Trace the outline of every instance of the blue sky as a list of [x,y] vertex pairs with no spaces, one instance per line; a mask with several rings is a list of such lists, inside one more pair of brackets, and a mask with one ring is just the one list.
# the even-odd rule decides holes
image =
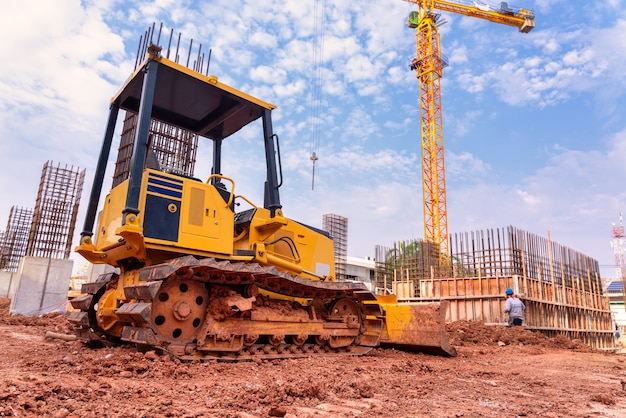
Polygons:
[[[414,5],[400,0],[359,1],[325,0],[325,15],[320,118],[316,125],[310,122],[315,70],[313,60],[315,0],[196,1],[164,0],[128,2],[119,0],[61,1],[24,0],[4,5],[0,21],[0,157],[0,230],[5,227],[11,206],[34,207],[42,166],[47,160],[88,169],[77,227],[81,231],[91,181],[107,118],[109,101],[132,71],[139,37],[154,21],[181,33],[186,46],[190,37],[205,50],[212,47],[211,70],[220,80],[278,106],[274,113],[274,131],[280,136],[285,181],[280,193],[285,216],[319,227],[324,213],[335,213],[349,218],[348,253],[354,256],[374,256],[374,245],[423,236],[423,225],[417,80],[406,64],[415,51],[414,31],[403,24]],[[443,71],[442,93],[449,227],[450,233],[514,226],[556,241],[599,260],[605,278],[615,274],[610,228],[626,205],[626,70],[626,9],[622,1],[521,0],[508,4],[535,10],[537,28],[525,35],[513,28],[445,12],[441,35],[442,48],[451,65]],[[237,181],[237,192],[261,204],[264,167],[258,126],[250,126],[224,145],[223,173]],[[209,176],[209,141],[202,141],[195,172],[200,177]],[[311,143],[315,127],[319,128],[315,190],[311,191]]]

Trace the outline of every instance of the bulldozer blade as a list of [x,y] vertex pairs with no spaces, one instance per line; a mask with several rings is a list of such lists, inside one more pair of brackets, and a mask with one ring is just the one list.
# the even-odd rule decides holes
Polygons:
[[385,313],[385,324],[380,342],[382,346],[393,347],[403,350],[416,351],[453,357],[457,355],[456,351],[449,343],[445,328],[445,318],[448,302],[444,301],[433,303],[409,303],[385,302],[381,296],[378,301]]

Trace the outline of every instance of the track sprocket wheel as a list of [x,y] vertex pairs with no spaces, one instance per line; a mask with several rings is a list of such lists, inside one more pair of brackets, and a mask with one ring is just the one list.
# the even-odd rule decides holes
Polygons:
[[204,321],[209,297],[208,292],[203,283],[194,280],[178,279],[171,279],[164,282],[153,300],[151,316],[154,330],[165,341],[177,344],[184,344],[192,342],[199,337],[197,333]]
[[[333,302],[330,309],[331,316],[341,316],[346,324],[361,331],[363,327],[363,320],[362,311],[355,300],[348,298],[342,298]],[[346,347],[354,343],[358,343],[358,337],[346,336],[331,336],[328,342],[329,346],[333,348],[337,348]]]

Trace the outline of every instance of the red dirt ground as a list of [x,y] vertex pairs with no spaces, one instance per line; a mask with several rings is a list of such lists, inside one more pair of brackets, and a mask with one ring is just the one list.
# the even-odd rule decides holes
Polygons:
[[375,349],[372,354],[360,357],[307,358],[295,360],[231,363],[182,363],[150,352],[143,354],[128,346],[89,348],[81,342],[45,338],[45,332],[70,333],[71,327],[63,316],[51,315],[37,318],[8,317],[8,299],[0,299],[0,416],[106,417],[318,417],[626,417],[626,355],[591,350],[580,344],[563,338],[549,339],[521,328],[489,327],[477,322],[457,322],[448,326],[449,337],[459,354],[455,359],[386,349]]

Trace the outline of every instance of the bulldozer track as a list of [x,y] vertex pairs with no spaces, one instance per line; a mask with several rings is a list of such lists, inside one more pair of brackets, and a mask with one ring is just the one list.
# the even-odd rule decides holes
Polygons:
[[126,281],[112,273],[84,287],[84,294],[71,302],[77,311],[68,313],[68,319],[76,324],[78,338],[117,340],[163,351],[184,360],[209,360],[236,361],[262,359],[282,359],[314,356],[363,355],[379,345],[384,315],[373,294],[362,283],[310,280],[279,271],[275,268],[248,262],[237,262],[207,258],[199,260],[192,256],[184,256],[164,263],[143,268],[135,273],[135,280]]

